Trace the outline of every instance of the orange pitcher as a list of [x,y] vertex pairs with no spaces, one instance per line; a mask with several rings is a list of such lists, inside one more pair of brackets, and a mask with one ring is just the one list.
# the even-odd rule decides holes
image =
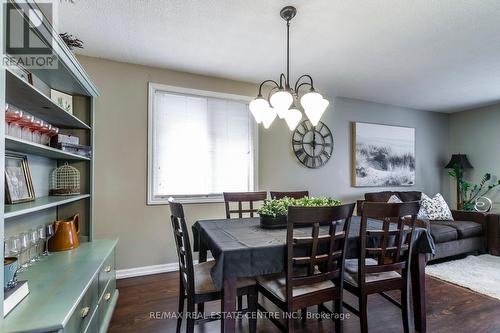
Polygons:
[[77,248],[79,244],[78,236],[80,232],[80,219],[79,214],[75,214],[71,219],[65,220],[55,221],[53,225],[54,225],[54,236],[49,239],[48,245],[49,251],[61,251],[73,249]]

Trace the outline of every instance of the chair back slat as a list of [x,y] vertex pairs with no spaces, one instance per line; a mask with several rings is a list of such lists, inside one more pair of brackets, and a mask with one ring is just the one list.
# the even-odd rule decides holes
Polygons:
[[281,199],[285,197],[296,199],[301,199],[305,197],[309,197],[309,192],[307,191],[292,191],[286,192],[272,191],[271,190],[270,195],[272,199]]
[[[226,218],[230,219],[232,214],[237,214],[237,218],[244,218],[243,214],[249,214],[250,217],[254,217],[254,213],[258,210],[254,205],[254,202],[260,202],[265,200],[267,196],[267,192],[223,192],[226,214]],[[231,203],[237,203],[237,209],[231,209]],[[243,209],[243,203],[248,203],[249,207],[248,209]]]
[[169,202],[171,213],[171,220],[178,258],[180,275],[181,280],[187,293],[194,293],[194,271],[192,255],[190,242],[182,205],[176,202]]
[[348,204],[339,206],[323,207],[302,207],[292,206],[288,208],[287,243],[287,250],[286,291],[288,300],[293,299],[293,287],[332,280],[336,286],[342,286],[342,280],[349,227],[355,204]]
[[[387,272],[404,270],[403,274],[408,272],[409,264],[411,253],[415,220],[420,207],[420,202],[386,203],[365,202],[362,207],[362,212],[360,234],[360,252],[358,260],[358,280],[360,285],[365,283],[366,274]],[[381,224],[381,229],[373,229],[372,225],[368,230],[369,220],[375,220]],[[376,264],[366,265],[366,258],[371,258],[376,260]]]

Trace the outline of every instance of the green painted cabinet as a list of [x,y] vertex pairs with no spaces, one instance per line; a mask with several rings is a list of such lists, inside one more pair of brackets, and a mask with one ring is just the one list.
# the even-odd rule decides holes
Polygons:
[[30,294],[3,319],[3,332],[41,332],[88,333],[106,332],[119,295],[116,286],[115,263],[115,250],[118,240],[95,240],[91,242],[82,243],[76,250],[53,253],[42,261],[33,266],[27,272],[19,274],[19,279],[25,279],[29,281]]

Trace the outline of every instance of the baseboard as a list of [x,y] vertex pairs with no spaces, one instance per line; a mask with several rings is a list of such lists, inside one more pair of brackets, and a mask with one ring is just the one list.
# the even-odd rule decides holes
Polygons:
[[122,279],[134,277],[164,273],[178,271],[179,267],[178,261],[173,263],[170,263],[157,265],[145,266],[126,269],[116,270],[116,279]]

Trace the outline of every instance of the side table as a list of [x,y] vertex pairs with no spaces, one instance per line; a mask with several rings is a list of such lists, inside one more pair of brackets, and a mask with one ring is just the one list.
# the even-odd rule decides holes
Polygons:
[[488,214],[488,247],[491,255],[500,256],[500,214]]

